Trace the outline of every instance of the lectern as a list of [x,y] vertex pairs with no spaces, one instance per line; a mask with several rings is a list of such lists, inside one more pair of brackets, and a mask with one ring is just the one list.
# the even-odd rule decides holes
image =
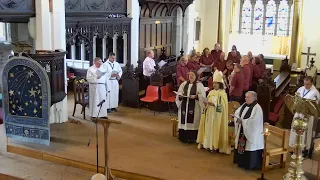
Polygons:
[[114,178],[114,177],[111,172],[109,165],[109,151],[108,140],[109,128],[112,123],[117,124],[121,124],[121,121],[112,120],[108,119],[100,119],[99,117],[98,122],[99,123],[101,123],[104,129],[104,145],[105,163],[105,175],[107,178],[107,180],[113,180]]

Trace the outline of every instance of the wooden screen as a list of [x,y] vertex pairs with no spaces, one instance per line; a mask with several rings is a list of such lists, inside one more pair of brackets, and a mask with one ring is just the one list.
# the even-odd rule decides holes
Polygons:
[[168,16],[167,9],[165,5],[160,5],[151,12],[145,5],[142,8],[140,16],[140,38],[139,59],[142,60],[146,57],[146,50],[154,50],[155,54],[155,59],[158,59],[161,54],[161,49],[164,48],[167,56],[172,55],[172,44],[173,38],[172,38],[174,18],[173,16]]

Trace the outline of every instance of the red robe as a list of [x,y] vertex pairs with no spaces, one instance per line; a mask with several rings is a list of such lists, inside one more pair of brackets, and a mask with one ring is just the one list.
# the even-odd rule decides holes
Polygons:
[[241,56],[239,52],[237,50],[236,56],[234,56],[233,57],[232,52],[229,52],[228,54],[227,61],[231,60],[232,61],[234,62],[232,63],[240,63]]
[[260,77],[263,77],[265,73],[266,69],[266,66],[264,61],[261,61],[259,65],[258,64],[260,71]]
[[200,63],[195,61],[189,61],[187,65],[190,71],[193,70],[194,71],[198,71],[200,68]]
[[215,51],[217,50],[213,50],[212,49],[211,54],[213,58],[215,62],[216,61],[220,59],[220,55],[222,51],[221,50]]
[[188,80],[188,74],[190,70],[189,69],[187,65],[183,66],[179,63],[177,66],[176,73],[177,83],[180,87],[181,82],[182,83],[180,79],[178,78],[181,77],[182,77],[186,80]]
[[248,91],[249,89],[250,81],[251,73],[251,69],[249,64],[247,64],[243,66],[242,70],[244,77],[244,91]]

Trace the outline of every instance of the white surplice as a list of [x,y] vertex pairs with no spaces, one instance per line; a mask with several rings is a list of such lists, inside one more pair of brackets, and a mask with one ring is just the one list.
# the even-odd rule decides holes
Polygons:
[[[201,83],[196,83],[196,93],[198,96],[198,101],[195,102],[194,117],[194,122],[192,123],[187,123],[187,117],[188,113],[186,113],[184,114],[185,118],[185,124],[182,124],[181,121],[181,116],[183,116],[182,111],[188,112],[189,99],[188,97],[187,102],[186,109],[182,110],[184,109],[181,108],[182,100],[179,100],[178,94],[176,97],[176,104],[178,108],[178,121],[179,119],[178,127],[179,129],[188,130],[198,130],[200,122],[201,116],[204,106],[203,102],[202,101],[205,97],[206,96],[203,84]],[[187,81],[184,81],[179,87],[178,93],[181,94],[185,93],[184,92],[184,88],[187,83]],[[186,96],[190,96],[190,92],[193,85],[194,84],[189,84],[189,85]]]
[[[89,83],[89,105],[90,115],[91,117],[95,117],[98,115],[99,109],[100,108],[96,106],[102,101],[105,100],[107,101],[106,80],[106,75],[102,75],[102,74],[106,73],[106,69],[102,66],[98,68],[94,65],[88,69],[87,74],[87,80]],[[107,117],[107,102],[104,102],[102,106],[99,116],[100,117]]]
[[243,105],[238,108],[235,113],[235,117],[239,117],[242,119],[242,123],[237,123],[237,118],[234,118],[235,126],[235,136],[236,134],[235,143],[235,147],[238,147],[238,143],[240,132],[241,126],[243,126],[243,131],[246,138],[247,139],[246,144],[245,151],[254,151],[264,149],[264,138],[262,132],[263,134],[263,112],[261,106],[257,103],[253,108],[250,117],[247,119],[243,119],[247,111],[248,111],[249,107],[245,107],[242,113],[241,118],[240,115],[240,111]]
[[[106,77],[107,89],[107,108],[109,109],[118,107],[119,97],[119,84],[117,78],[121,78],[123,71],[122,73],[122,69],[119,63],[114,61],[115,62],[110,62],[109,59],[103,64],[104,67],[107,71]],[[110,76],[114,73],[117,73],[117,77],[112,77]]]
[[[300,98],[301,97],[312,100],[317,100],[319,104],[320,96],[320,95],[318,91],[315,86],[313,86],[309,89],[307,89],[303,86],[296,91],[300,94]],[[311,140],[314,135],[313,132],[314,117],[310,117],[308,123],[307,137],[306,135],[306,131],[304,134],[303,137],[304,141],[305,139],[306,149],[310,149],[311,144]],[[295,145],[296,141],[296,135],[295,131],[291,128],[291,130],[289,144],[292,148]],[[295,113],[294,118],[299,116],[302,117],[304,116],[301,114]]]

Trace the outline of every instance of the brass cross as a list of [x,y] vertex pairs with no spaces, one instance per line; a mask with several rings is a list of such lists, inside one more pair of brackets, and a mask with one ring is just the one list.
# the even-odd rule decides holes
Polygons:
[[302,52],[301,55],[307,55],[307,61],[306,65],[308,68],[310,56],[316,56],[316,53],[311,53],[310,50],[311,52],[311,47],[308,47],[308,52],[306,53]]

